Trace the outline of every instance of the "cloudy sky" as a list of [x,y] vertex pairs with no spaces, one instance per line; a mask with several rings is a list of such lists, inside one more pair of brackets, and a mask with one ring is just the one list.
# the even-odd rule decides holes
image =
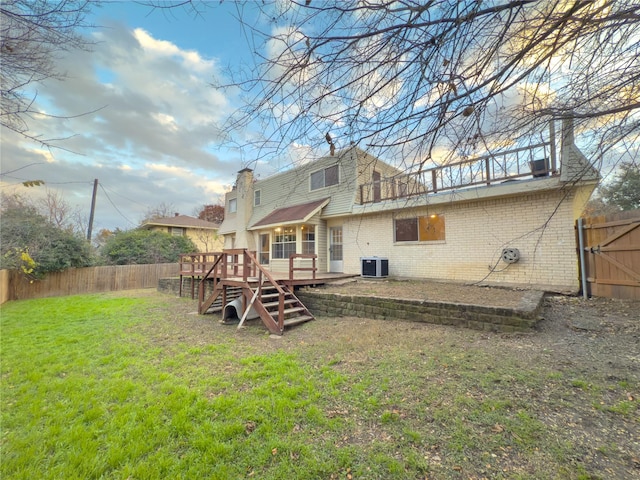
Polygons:
[[[232,92],[224,94],[210,85],[216,81],[224,81],[229,69],[251,59],[233,2],[216,3],[199,17],[188,11],[177,9],[168,12],[125,1],[106,2],[87,19],[97,27],[86,31],[93,44],[90,51],[76,51],[58,59],[59,70],[65,73],[65,81],[50,81],[34,86],[33,93],[39,110],[59,118],[33,118],[30,122],[30,134],[46,139],[65,139],[54,143],[63,148],[48,149],[2,129],[2,191],[9,194],[16,191],[38,196],[47,189],[60,193],[72,207],[89,212],[94,179],[99,181],[94,230],[136,227],[149,210],[163,204],[182,214],[194,215],[203,204],[219,203],[236,178],[236,172],[247,164],[246,153],[224,146],[223,122],[235,106]],[[46,186],[32,188],[27,192],[20,182],[26,180],[43,180]]]

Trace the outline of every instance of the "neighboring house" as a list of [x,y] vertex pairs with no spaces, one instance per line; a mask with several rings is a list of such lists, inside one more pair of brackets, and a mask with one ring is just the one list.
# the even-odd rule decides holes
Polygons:
[[164,232],[176,236],[186,236],[190,238],[197,247],[199,252],[217,252],[223,250],[224,240],[218,231],[220,225],[193,217],[176,213],[174,217],[164,217],[151,219],[144,222],[140,228]]
[[547,143],[416,172],[403,171],[354,147],[261,180],[255,180],[250,169],[238,171],[237,183],[225,199],[225,218],[218,231],[225,236],[225,248],[246,248],[256,251],[259,261],[273,271],[287,272],[289,255],[293,253],[317,253],[319,272],[362,273],[362,258],[381,257],[388,259],[388,272],[390,276],[492,284],[516,285],[563,291],[579,289],[574,223],[598,182],[598,174],[574,144],[571,121],[566,123],[557,159],[554,133]]

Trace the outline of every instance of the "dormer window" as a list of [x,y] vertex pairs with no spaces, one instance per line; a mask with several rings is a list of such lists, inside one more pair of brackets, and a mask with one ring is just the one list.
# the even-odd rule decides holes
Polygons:
[[337,164],[330,167],[328,167],[322,170],[315,171],[310,174],[310,189],[311,191],[339,184],[339,168]]

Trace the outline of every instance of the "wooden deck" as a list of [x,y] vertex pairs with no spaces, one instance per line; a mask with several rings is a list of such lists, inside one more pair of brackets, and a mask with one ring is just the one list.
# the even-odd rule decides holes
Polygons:
[[[224,279],[227,284],[240,286],[245,283],[253,284],[258,282],[258,276],[255,268],[250,268],[245,272],[244,260],[241,258],[243,250],[226,250],[222,252],[213,252],[186,254],[180,255],[179,265],[180,285],[179,295],[182,296],[182,279],[189,276],[192,280],[190,292],[191,298],[195,298],[195,280],[209,279],[219,281]],[[289,260],[289,272],[269,271],[272,278],[279,284],[293,288],[303,286],[316,286],[356,276],[352,274],[332,273],[318,273],[316,263],[317,255],[298,254],[292,256]],[[215,274],[211,272],[212,267],[222,255],[226,255],[229,260],[225,265],[224,270],[216,269]],[[304,266],[296,266],[296,260],[305,259],[311,262],[312,267]]]
[[[320,285],[358,276],[353,274],[330,273],[316,274],[315,278],[310,275],[306,275],[300,274],[291,279],[288,273],[278,272],[271,272],[272,277],[280,284],[291,286],[305,286]],[[229,276],[225,277],[226,282],[231,282],[235,281],[240,282],[245,282],[244,278],[242,274],[235,276]],[[246,282],[251,283],[258,282],[258,277],[248,276],[247,275]]]
[[556,158],[555,141],[555,133],[551,127],[550,141],[504,151],[425,169],[404,172],[360,185],[357,203],[362,204],[377,203],[382,201],[403,199],[457,189],[462,189],[482,185],[487,186],[520,179],[529,179],[559,175]]
[[[181,258],[180,279],[181,286],[185,271],[192,279],[192,296],[195,277],[199,273],[198,300],[198,313],[203,314],[211,313],[218,304],[222,307],[224,321],[224,310],[235,302],[236,312],[242,312],[240,321],[241,325],[252,310],[259,316],[266,327],[272,334],[282,335],[287,327],[314,320],[314,316],[297,297],[294,292],[296,286],[307,285],[318,285],[349,276],[341,274],[317,274],[317,255],[295,254],[290,256],[288,273],[269,272],[266,265],[260,264],[255,253],[246,249],[229,249],[216,254],[194,254]],[[214,259],[208,269],[204,268]],[[306,262],[295,262],[302,259]]]

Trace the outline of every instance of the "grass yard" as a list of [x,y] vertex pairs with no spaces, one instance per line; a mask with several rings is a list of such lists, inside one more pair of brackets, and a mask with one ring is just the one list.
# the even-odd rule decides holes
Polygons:
[[552,352],[536,345],[535,335],[505,336],[423,324],[355,319],[319,319],[286,332],[283,338],[271,338],[257,322],[242,330],[218,324],[217,317],[194,315],[195,302],[145,291],[9,302],[1,307],[1,479],[7,479],[455,479],[600,479],[640,477],[637,448],[640,429],[637,371],[621,369],[608,375],[580,364],[558,363]]

